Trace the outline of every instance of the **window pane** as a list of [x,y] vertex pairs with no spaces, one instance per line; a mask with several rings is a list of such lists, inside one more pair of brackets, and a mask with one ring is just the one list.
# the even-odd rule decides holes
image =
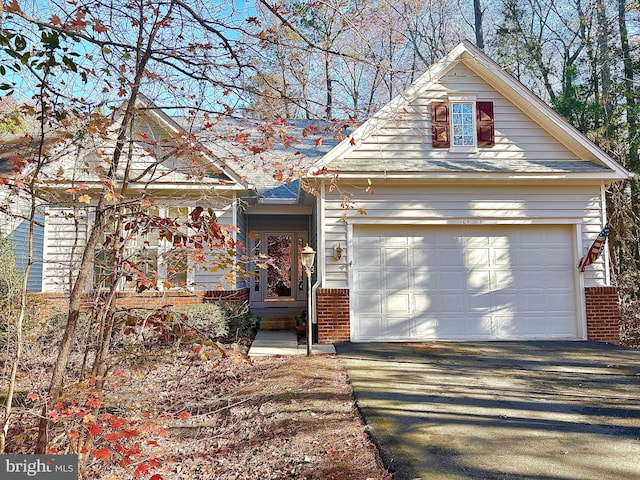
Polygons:
[[475,133],[473,113],[473,103],[452,103],[452,114],[453,146],[473,146],[475,143]]

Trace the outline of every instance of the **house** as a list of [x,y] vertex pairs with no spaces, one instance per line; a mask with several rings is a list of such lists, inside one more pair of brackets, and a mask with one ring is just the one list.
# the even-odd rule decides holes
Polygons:
[[[605,189],[608,184],[628,178],[628,173],[471,43],[461,43],[317,163],[310,179],[319,193],[315,207],[317,219],[318,280],[315,287],[320,342],[361,341],[584,339],[618,341],[618,317],[616,293],[610,282],[606,252],[582,274],[575,267],[606,223]],[[331,178],[338,174],[343,190],[351,188],[350,203],[358,208],[345,210],[344,192],[330,191]],[[343,255],[333,255],[339,245]]]
[[[184,270],[189,291],[164,288],[159,280],[156,291],[139,294],[123,288],[120,301],[132,305],[155,298],[174,303],[198,302],[222,296],[249,301],[253,308],[304,307],[307,296],[299,251],[308,243],[318,251],[312,293],[320,343],[359,341],[586,339],[616,342],[619,336],[616,289],[610,285],[607,252],[581,273],[575,266],[606,223],[605,190],[608,184],[628,178],[627,172],[473,45],[465,41],[457,46],[390,103],[338,143],[333,137],[319,144],[307,135],[314,125],[277,122],[255,128],[249,136],[241,125],[227,125],[229,139],[256,142],[249,164],[233,143],[218,140],[194,147],[190,164],[215,166],[207,173],[197,176],[182,169],[183,156],[150,172],[140,167],[141,174],[157,176],[148,188],[159,207],[183,216],[198,205],[215,210],[220,223],[233,225],[233,237],[248,250],[273,259],[267,268],[245,265],[254,276],[232,278],[194,263]],[[69,238],[79,230],[81,242],[91,225],[91,209],[70,212],[67,206],[49,205],[44,236],[43,295],[53,298],[65,289],[74,254]],[[186,127],[148,104],[145,135],[162,140],[181,138]],[[268,129],[271,136],[308,138],[292,148],[259,149]],[[134,155],[141,163],[149,153],[149,145],[133,145]],[[161,240],[157,245],[155,263],[160,279],[163,275]],[[74,182],[89,182],[80,171]],[[297,175],[305,171],[302,189]]]

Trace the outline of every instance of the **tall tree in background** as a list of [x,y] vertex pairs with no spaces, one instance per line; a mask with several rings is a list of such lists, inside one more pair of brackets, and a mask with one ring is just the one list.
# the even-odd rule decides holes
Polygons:
[[473,0],[474,18],[474,27],[476,44],[480,49],[484,49],[484,42],[483,19],[484,11],[481,4],[481,0]]

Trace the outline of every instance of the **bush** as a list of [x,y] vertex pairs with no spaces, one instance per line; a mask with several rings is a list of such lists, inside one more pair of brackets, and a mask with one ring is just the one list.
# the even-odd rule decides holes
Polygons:
[[21,289],[21,277],[17,269],[15,258],[12,248],[11,242],[0,235],[0,345],[6,346],[10,341],[11,336],[13,335],[12,326],[18,313]]
[[214,303],[203,303],[184,307],[174,308],[177,312],[186,315],[188,319],[185,323],[199,333],[208,335],[212,337],[223,337],[229,334],[229,318],[226,311],[220,304]]
[[220,303],[207,303],[188,306],[174,309],[178,312],[185,315],[189,318],[185,323],[200,334],[204,334],[214,338],[230,341],[236,341],[240,337],[249,337],[253,336],[255,327],[255,322],[249,311],[247,304],[239,302],[222,302]]

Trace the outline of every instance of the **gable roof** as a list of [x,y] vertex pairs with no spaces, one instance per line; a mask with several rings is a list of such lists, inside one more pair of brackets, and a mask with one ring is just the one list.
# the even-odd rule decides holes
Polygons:
[[[501,178],[506,175],[510,178],[554,177],[559,178],[584,178],[605,181],[613,181],[629,178],[629,172],[616,162],[553,110],[474,45],[466,41],[459,44],[444,57],[433,65],[401,94],[397,96],[357,129],[347,138],[314,165],[307,176],[315,176],[326,169],[328,173],[336,171],[343,177],[363,177],[462,178]],[[395,121],[422,107],[424,113],[424,105],[419,98],[431,89],[437,89],[439,82],[448,74],[455,74],[454,68],[464,67],[477,76],[533,122],[543,133],[576,158],[568,160],[561,158],[553,158],[547,160],[520,158],[493,158],[489,155],[475,155],[457,156],[433,149],[400,161],[388,161],[383,155],[372,151],[367,141],[374,142],[376,135],[384,129],[393,128]],[[423,123],[422,137],[431,139],[430,120]],[[415,101],[418,106],[411,110]]]
[[[129,187],[135,189],[144,186],[154,190],[190,189],[201,186],[225,190],[244,190],[248,188],[242,177],[222,161],[209,149],[195,140],[186,130],[145,96],[140,94],[136,103],[141,112],[142,121],[137,122],[130,146],[134,160],[128,167],[122,161],[116,174],[119,179],[124,177],[126,167],[131,181]],[[72,139],[72,132],[48,132],[44,142],[48,149],[53,149],[50,153],[52,160],[43,168],[42,178],[51,188],[65,189],[74,184],[85,184],[92,188],[102,188],[103,181],[99,171],[108,169],[108,159],[115,149],[116,132],[109,130],[105,133],[85,136],[80,144]],[[0,175],[9,174],[11,169],[9,160],[11,156],[35,155],[39,141],[35,134],[13,135],[0,138]]]

